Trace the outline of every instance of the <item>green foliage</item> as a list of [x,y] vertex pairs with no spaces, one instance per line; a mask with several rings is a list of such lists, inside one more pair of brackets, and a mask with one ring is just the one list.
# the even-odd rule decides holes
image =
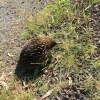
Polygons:
[[[85,8],[90,6],[94,3],[99,1],[98,0],[90,1],[92,0],[87,1],[89,5],[82,7],[81,8],[81,4],[86,1],[82,0],[81,1],[80,5],[77,0],[74,4],[73,3],[72,5],[70,0],[58,0],[54,3],[49,4],[46,8],[39,12],[35,18],[30,21],[28,25],[28,30],[26,31],[30,34],[44,34],[46,33],[55,37],[55,40],[63,42],[62,43],[62,44],[55,47],[53,52],[52,53],[53,56],[56,57],[59,55],[62,57],[60,60],[54,61],[51,63],[49,67],[56,68],[62,67],[64,68],[68,68],[69,71],[70,71],[69,69],[74,67],[79,68],[81,67],[81,72],[83,67],[87,68],[86,67],[90,68],[90,69],[94,67],[97,68],[100,66],[98,57],[97,59],[93,58],[91,60],[91,55],[95,54],[96,50],[94,47],[92,42],[91,41],[91,35],[90,31],[89,20],[90,14],[91,12],[87,14],[85,10]],[[45,84],[40,87],[40,91],[46,90],[48,89],[47,84]],[[85,89],[87,90],[84,92],[88,92],[88,90],[91,92],[89,89]],[[67,72],[69,73],[71,72]]]
[[[61,26],[61,23],[62,25],[63,21],[67,21],[68,19],[66,18],[70,18],[67,16],[73,16],[73,13],[70,7],[70,1],[68,0],[58,0],[56,3],[48,5],[48,6],[37,14],[37,15],[34,19],[33,18],[31,22],[29,22],[28,27],[28,31],[29,33],[44,34],[42,33],[47,32],[51,30],[51,28],[53,28]],[[65,9],[67,8],[68,10]]]
[[32,94],[30,93],[25,92],[23,93],[13,100],[33,100],[34,99]]
[[2,90],[2,94],[0,96],[0,100],[33,100],[34,98],[33,94],[25,92],[22,92],[22,94],[13,93],[12,91],[8,90],[9,91],[6,90]]
[[44,92],[44,91],[48,90],[48,84],[43,84],[39,89],[40,92]]
[[[91,53],[92,51],[92,55],[95,51],[94,48],[90,45],[92,45],[90,37],[90,30],[88,22],[89,18],[89,14],[88,16],[85,12],[85,8],[81,9],[77,8],[80,6],[77,1],[72,5],[70,0],[58,0],[54,3],[49,4],[46,8],[45,8],[37,14],[37,16],[29,22],[27,29],[28,34],[42,34],[46,33],[54,36],[55,37],[56,37],[56,40],[62,41],[62,43],[61,48],[59,45],[58,49],[63,49],[63,52],[62,50],[58,50],[57,53],[53,54],[56,56],[57,54],[61,54],[64,58],[60,63],[64,65],[62,66],[68,67],[75,66],[73,65],[78,66],[83,65],[83,63],[88,62]],[[99,2],[97,0],[93,1],[93,2],[89,0],[87,7],[95,2]],[[65,38],[57,38],[57,37],[61,35],[65,36],[63,37]],[[81,5],[84,1],[85,0],[81,0]],[[96,64],[98,65],[97,62]]]
[[91,60],[91,67],[98,68],[100,68],[100,60],[98,59],[93,59],[95,60]]
[[20,38],[23,40],[28,40],[30,37],[32,35],[27,32],[23,32],[23,34],[21,34]]

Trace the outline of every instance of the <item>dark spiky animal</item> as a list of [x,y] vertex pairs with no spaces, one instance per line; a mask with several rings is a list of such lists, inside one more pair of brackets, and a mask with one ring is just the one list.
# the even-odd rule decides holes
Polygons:
[[36,70],[41,70],[43,69],[48,58],[49,53],[50,49],[52,49],[57,43],[51,38],[47,36],[35,36],[27,42],[24,44],[26,45],[24,45],[19,58],[18,63],[16,67],[15,74],[18,72],[20,73],[20,70],[22,70],[34,72]]

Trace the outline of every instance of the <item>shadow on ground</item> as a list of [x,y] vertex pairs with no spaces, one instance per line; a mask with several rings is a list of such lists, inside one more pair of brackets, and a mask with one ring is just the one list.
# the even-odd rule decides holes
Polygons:
[[38,78],[43,74],[43,69],[42,71],[43,66],[36,65],[36,68],[34,69],[29,69],[31,70],[27,69],[20,68],[18,64],[17,65],[15,70],[15,74],[14,72],[16,79],[22,80],[20,81],[24,81],[24,79],[27,83],[31,81],[34,81]]

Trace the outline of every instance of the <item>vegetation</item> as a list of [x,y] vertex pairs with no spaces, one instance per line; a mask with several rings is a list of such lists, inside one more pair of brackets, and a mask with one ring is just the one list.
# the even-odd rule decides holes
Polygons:
[[[100,0],[95,0],[92,2],[89,0],[87,2],[84,0],[80,0],[75,2],[74,0],[56,0],[56,1],[50,4],[41,11],[38,13],[31,19],[29,21],[26,32],[20,37],[24,40],[29,39],[32,35],[39,34],[46,34],[55,38],[56,41],[60,41],[62,44],[59,45],[54,48],[52,52],[53,57],[52,59],[52,63],[47,67],[53,69],[53,74],[55,75],[48,76],[48,79],[44,81],[45,80],[41,77],[34,81],[36,82],[32,83],[29,83],[30,90],[20,90],[20,94],[15,86],[14,86],[12,90],[8,89],[7,91],[2,89],[1,93],[0,100],[32,100],[35,98],[40,94],[44,94],[45,93],[49,90],[53,88],[54,88],[54,91],[60,91],[62,88],[70,86],[69,82],[68,84],[69,79],[67,80],[65,79],[71,77],[72,83],[71,81],[71,85],[79,85],[82,90],[82,94],[92,100],[99,100],[100,98],[100,93],[99,95],[100,89],[100,84],[99,75],[100,65],[99,56],[93,57],[91,57],[98,53],[98,47],[94,46],[94,43],[91,38],[91,26],[89,22],[91,11],[87,12],[86,8],[90,6],[94,3],[99,1]],[[14,84],[18,86],[18,82],[16,80]],[[37,87],[38,87],[38,91],[37,88],[35,92],[35,89]],[[82,6],[84,2],[85,6]],[[49,82],[48,84],[48,81],[52,81],[51,83]],[[60,90],[58,88],[61,86]],[[55,92],[52,93],[55,94]]]

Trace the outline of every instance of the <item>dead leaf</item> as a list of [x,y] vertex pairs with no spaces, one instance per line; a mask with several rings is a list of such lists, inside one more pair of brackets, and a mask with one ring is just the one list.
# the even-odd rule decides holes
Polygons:
[[7,76],[11,76],[15,74],[13,72],[9,72]]
[[1,80],[5,80],[6,76],[6,74],[7,73],[3,72],[0,78],[0,82]]
[[50,90],[43,96],[42,96],[41,100],[42,100],[48,97],[54,90],[52,89]]
[[68,77],[69,80],[69,84],[71,87],[73,82],[71,77]]
[[16,56],[9,53],[7,54],[9,57],[13,57]]
[[6,82],[2,81],[0,81],[0,85],[6,88],[6,90],[8,90],[8,86]]

